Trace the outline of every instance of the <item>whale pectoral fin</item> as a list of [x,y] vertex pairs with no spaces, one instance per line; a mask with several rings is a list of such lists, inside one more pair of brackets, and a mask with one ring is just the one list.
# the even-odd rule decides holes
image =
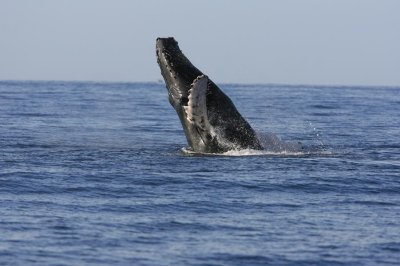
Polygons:
[[193,124],[201,131],[212,132],[210,123],[209,122],[207,113],[206,98],[208,87],[208,83],[209,81],[207,76],[201,75],[194,80],[189,91],[188,101],[188,105],[184,107],[187,117],[188,121]]

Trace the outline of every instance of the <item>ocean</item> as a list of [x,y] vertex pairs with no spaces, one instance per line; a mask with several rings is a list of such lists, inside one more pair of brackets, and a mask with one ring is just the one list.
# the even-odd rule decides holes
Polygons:
[[223,84],[219,87],[231,98],[240,112],[260,135],[271,133],[286,141],[301,142],[305,148],[302,152],[234,151],[219,155],[185,154],[183,150],[187,144],[178,116],[168,102],[165,85],[160,83],[139,83],[0,81],[0,265],[400,265],[400,87],[303,86]]

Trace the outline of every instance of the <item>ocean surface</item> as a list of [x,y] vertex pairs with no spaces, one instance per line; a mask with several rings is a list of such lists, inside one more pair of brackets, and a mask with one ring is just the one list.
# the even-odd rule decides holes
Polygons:
[[238,109],[260,135],[272,133],[287,141],[302,142],[305,148],[302,152],[232,151],[218,156],[190,155],[181,151],[187,144],[178,118],[168,101],[164,84],[156,83],[36,82],[0,81],[0,265],[400,265],[400,88],[260,85],[244,85],[226,84],[220,86],[233,101]]

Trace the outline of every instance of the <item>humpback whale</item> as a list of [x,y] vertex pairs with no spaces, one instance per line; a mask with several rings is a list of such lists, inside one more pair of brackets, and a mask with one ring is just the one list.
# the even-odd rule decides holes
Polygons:
[[157,38],[156,45],[156,49],[157,61],[164,79],[168,93],[169,101],[178,114],[185,133],[190,151],[198,153],[221,153],[235,149],[252,149],[261,150],[263,148],[255,132],[249,124],[241,115],[237,110],[230,98],[206,75],[196,68],[182,52],[179,47],[177,41],[172,37],[167,38]]

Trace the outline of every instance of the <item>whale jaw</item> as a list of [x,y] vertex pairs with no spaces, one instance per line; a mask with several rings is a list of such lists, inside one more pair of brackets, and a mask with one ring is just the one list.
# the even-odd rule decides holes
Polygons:
[[197,77],[203,74],[194,66],[191,63],[182,52],[174,38],[170,37],[168,38],[157,38],[156,47],[157,61],[169,93],[170,102],[174,107],[178,104],[184,103],[188,101],[188,91],[190,86]]

